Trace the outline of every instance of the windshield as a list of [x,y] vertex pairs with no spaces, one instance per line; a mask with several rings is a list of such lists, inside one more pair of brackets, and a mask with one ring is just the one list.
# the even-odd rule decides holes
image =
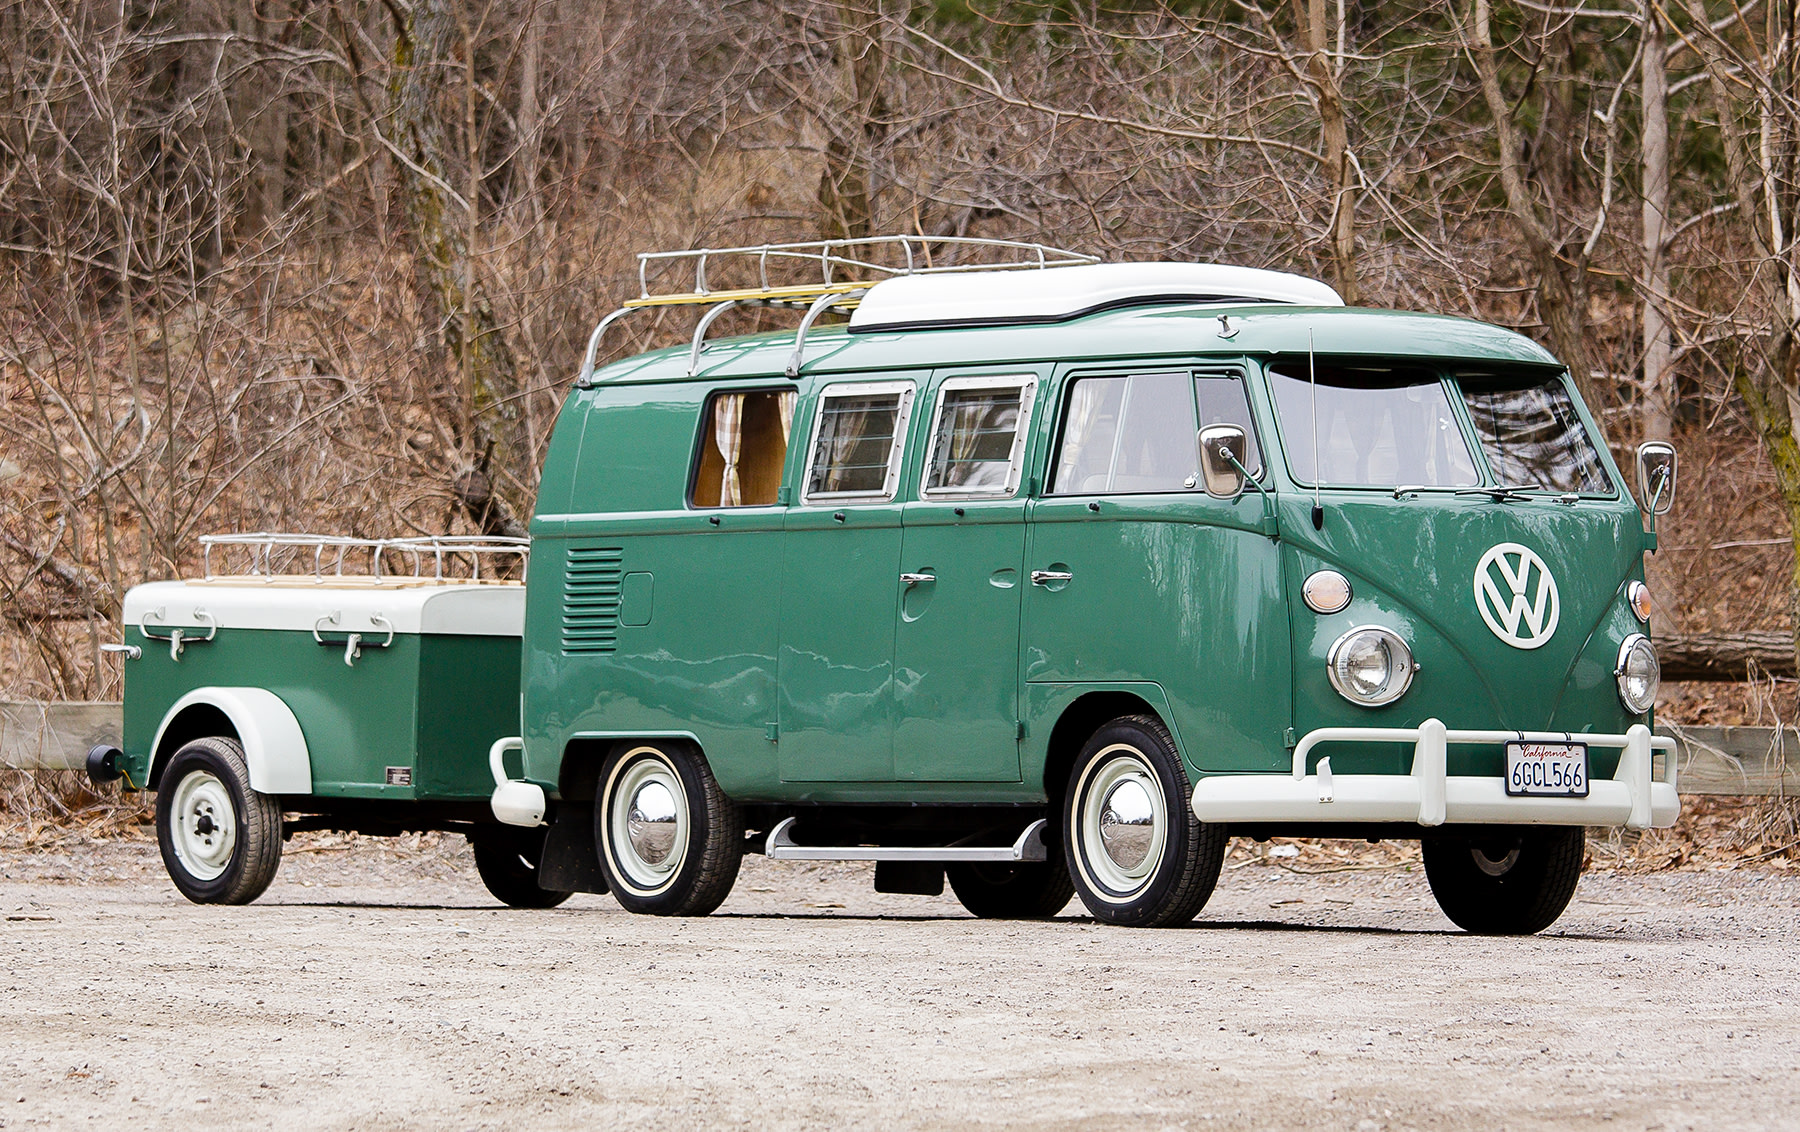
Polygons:
[[1290,468],[1298,482],[1356,486],[1470,487],[1480,482],[1474,459],[1452,412],[1443,383],[1435,372],[1417,367],[1318,363],[1315,371],[1305,359],[1274,364],[1270,370],[1271,386],[1280,420]]
[[1499,486],[1585,494],[1613,494],[1613,487],[1599,455],[1577,413],[1572,399],[1559,378],[1499,378],[1471,375],[1459,377],[1468,411]]

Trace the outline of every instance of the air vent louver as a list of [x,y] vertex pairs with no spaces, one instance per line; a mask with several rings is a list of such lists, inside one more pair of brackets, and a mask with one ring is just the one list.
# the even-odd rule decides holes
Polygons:
[[616,645],[622,571],[622,549],[615,547],[571,547],[567,554],[562,625],[562,645],[564,654],[593,654],[614,652]]

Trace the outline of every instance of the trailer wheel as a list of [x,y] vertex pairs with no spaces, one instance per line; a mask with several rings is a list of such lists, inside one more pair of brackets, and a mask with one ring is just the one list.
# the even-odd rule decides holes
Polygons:
[[1095,918],[1127,926],[1156,927],[1183,924],[1198,914],[1213,892],[1229,840],[1224,826],[1197,821],[1188,803],[1190,784],[1170,732],[1159,719],[1148,714],[1116,718],[1095,731],[1075,761],[1062,807],[1063,844],[1069,873],[1083,902]]
[[531,829],[508,827],[483,827],[468,835],[477,870],[489,893],[508,906],[515,908],[548,909],[561,904],[571,896],[572,892],[540,888],[538,869],[543,853],[548,828]]
[[175,754],[159,778],[156,821],[160,853],[176,889],[191,901],[203,904],[247,904],[262,894],[270,884],[279,866],[282,841],[280,799],[252,790],[242,748],[234,739],[210,736],[190,741]]
[[1432,893],[1446,916],[1468,932],[1493,935],[1521,935],[1537,933],[1555,923],[1571,900],[1581,874],[1585,843],[1585,829],[1576,826],[1518,830],[1498,830],[1488,834],[1424,839],[1421,847],[1424,867]]
[[1054,916],[1066,906],[1075,891],[1064,860],[1059,857],[1043,863],[977,863],[951,864],[946,867],[946,877],[956,897],[966,910],[980,918],[1005,919],[1040,919]]
[[595,815],[595,839],[608,886],[625,909],[642,914],[695,916],[710,914],[728,897],[741,863],[744,835],[742,820],[736,805],[721,791],[701,753],[689,743],[662,741],[621,745],[603,763]]

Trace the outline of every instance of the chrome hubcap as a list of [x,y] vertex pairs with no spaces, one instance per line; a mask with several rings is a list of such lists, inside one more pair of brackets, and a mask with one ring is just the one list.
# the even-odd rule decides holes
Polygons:
[[1166,802],[1154,771],[1141,751],[1123,743],[1106,749],[1090,763],[1076,787],[1080,805],[1072,817],[1076,861],[1095,897],[1122,904],[1138,897],[1158,874],[1171,825]]
[[206,771],[195,771],[183,777],[177,787],[170,820],[171,846],[182,867],[196,880],[209,881],[221,876],[229,866],[236,844],[236,817],[229,790],[220,779]]
[[628,836],[634,853],[647,864],[660,865],[667,859],[674,847],[676,833],[677,809],[674,796],[665,784],[659,781],[650,781],[639,788],[631,802],[627,817]]
[[633,751],[615,772],[607,793],[609,854],[620,875],[620,884],[639,895],[654,895],[672,885],[685,860],[690,828],[690,813],[679,775],[661,752],[649,747]]
[[1149,855],[1154,835],[1154,811],[1149,791],[1144,780],[1133,777],[1120,780],[1108,792],[1103,802],[1099,821],[1102,844],[1107,855],[1120,869],[1129,870],[1141,864]]
[[1515,848],[1498,857],[1493,856],[1483,849],[1476,848],[1471,850],[1474,862],[1480,871],[1489,877],[1500,877],[1506,875],[1516,864],[1520,855],[1519,850]]

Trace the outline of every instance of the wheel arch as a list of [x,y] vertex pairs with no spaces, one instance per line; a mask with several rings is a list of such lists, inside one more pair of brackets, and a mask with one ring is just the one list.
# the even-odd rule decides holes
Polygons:
[[564,746],[557,774],[559,799],[592,802],[597,798],[600,770],[607,757],[620,746],[640,742],[677,741],[690,745],[702,759],[707,759],[704,746],[692,731],[660,731],[578,732],[570,735]]
[[166,713],[153,741],[148,787],[156,790],[166,764],[181,747],[196,738],[219,736],[233,738],[243,749],[252,789],[270,795],[306,795],[312,793],[310,753],[302,730],[290,707],[278,696],[266,689],[241,687],[201,687],[184,694]]
[[1089,737],[1106,722],[1121,716],[1147,714],[1159,719],[1175,738],[1178,751],[1182,748],[1180,737],[1166,708],[1141,693],[1148,692],[1157,701],[1161,701],[1160,689],[1115,689],[1085,691],[1069,703],[1057,717],[1046,746],[1043,780],[1046,795],[1053,801],[1062,797],[1076,758]]

